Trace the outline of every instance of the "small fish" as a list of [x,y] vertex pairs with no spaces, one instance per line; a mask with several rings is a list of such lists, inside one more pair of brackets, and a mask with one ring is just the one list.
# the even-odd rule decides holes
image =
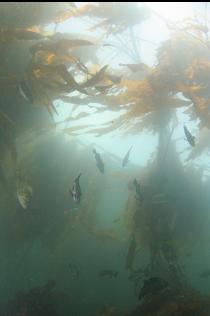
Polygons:
[[27,84],[25,80],[24,80],[20,82],[18,86],[18,89],[20,93],[26,101],[33,103],[34,99],[31,89],[28,84]]
[[206,269],[208,270],[204,270],[200,275],[201,278],[208,278],[210,275],[210,269]]
[[123,159],[122,163],[122,167],[125,167],[127,164],[129,160],[129,158],[130,152],[133,146],[130,147],[130,148]]
[[31,186],[27,183],[19,183],[17,186],[17,197],[20,204],[24,209],[27,209],[30,201],[32,197],[33,193],[33,190]]
[[95,149],[93,149],[93,152],[95,156],[96,164],[99,170],[103,175],[104,173],[104,164],[101,158],[100,154],[97,153]]
[[158,277],[153,277],[147,280],[144,280],[144,282],[143,286],[140,291],[139,298],[140,300],[146,296],[149,295],[155,295],[159,293],[163,290],[168,286],[168,282]]
[[76,203],[79,203],[81,198],[82,193],[81,192],[80,184],[79,183],[79,179],[81,175],[81,172],[76,179],[74,181],[72,189],[70,191],[71,194],[73,199]]
[[195,136],[192,136],[192,135],[189,131],[185,125],[184,126],[184,132],[187,139],[187,140],[192,147],[196,146],[195,145]]
[[100,274],[97,275],[104,277],[102,276],[106,276],[112,278],[116,278],[118,274],[118,272],[116,271],[108,270],[104,270],[98,273]]

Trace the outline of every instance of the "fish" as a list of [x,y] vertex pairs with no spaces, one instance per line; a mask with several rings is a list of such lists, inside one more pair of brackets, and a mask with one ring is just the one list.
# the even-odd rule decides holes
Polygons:
[[34,102],[34,98],[30,87],[29,86],[26,82],[27,81],[23,80],[18,84],[18,89],[22,97],[27,101],[32,103]]
[[112,278],[116,278],[118,274],[118,272],[117,271],[109,270],[103,270],[101,271],[100,271],[98,275],[102,277],[105,276]]
[[81,190],[79,182],[79,179],[81,175],[81,172],[76,179],[75,178],[73,185],[71,190],[70,188],[70,192],[74,201],[77,203],[79,203],[80,202],[82,193]]
[[33,194],[33,190],[31,186],[27,183],[19,183],[17,186],[17,197],[19,202],[23,209],[27,209],[30,202]]
[[206,269],[208,270],[204,270],[200,275],[201,278],[208,278],[210,275],[210,269]]
[[104,164],[99,153],[98,154],[94,148],[93,151],[93,152],[95,156],[96,164],[99,170],[103,175],[104,173]]
[[155,295],[159,293],[167,287],[168,287],[168,282],[163,279],[162,279],[158,277],[151,277],[150,279],[146,280],[144,280],[144,282],[143,286],[140,291],[139,296],[140,301],[143,298],[148,295]]
[[186,137],[189,144],[193,147],[195,146],[195,136],[192,135],[189,131],[185,125],[184,126],[184,132]]
[[133,146],[130,147],[130,148],[123,159],[122,163],[122,167],[125,167],[127,164],[129,160],[129,158],[130,152]]

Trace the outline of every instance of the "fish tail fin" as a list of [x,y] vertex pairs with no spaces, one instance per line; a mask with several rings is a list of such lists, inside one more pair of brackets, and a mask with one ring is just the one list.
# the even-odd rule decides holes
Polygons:
[[82,173],[80,173],[77,178],[79,181],[80,176],[81,178]]

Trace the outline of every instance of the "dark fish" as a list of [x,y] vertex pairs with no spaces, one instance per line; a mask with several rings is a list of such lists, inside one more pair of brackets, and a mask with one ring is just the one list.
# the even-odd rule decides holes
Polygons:
[[99,271],[99,276],[104,277],[102,276],[106,276],[112,278],[116,278],[118,274],[118,272],[116,271],[108,270],[104,270],[100,272]]
[[130,148],[123,159],[122,163],[122,167],[125,167],[127,164],[129,160],[129,158],[130,152],[133,146],[130,147]]
[[204,270],[200,275],[201,278],[208,278],[210,275],[210,269],[206,269],[208,270]]
[[81,172],[76,179],[74,181],[72,189],[71,188],[70,192],[74,201],[78,203],[80,202],[81,196],[82,195],[80,186],[79,181],[79,179],[81,175]]
[[26,101],[33,103],[34,99],[32,91],[30,87],[25,80],[24,80],[20,82],[18,86],[18,89],[20,93]]
[[104,173],[104,164],[101,158],[100,154],[97,153],[95,149],[93,149],[93,152],[95,156],[96,164],[99,170],[103,175]]
[[184,132],[187,139],[187,140],[192,147],[196,146],[195,145],[195,136],[192,136],[192,135],[189,131],[185,125],[184,127]]
[[143,297],[144,297],[148,295],[155,295],[159,293],[163,290],[168,286],[168,282],[158,277],[153,277],[147,280],[144,280],[144,284],[140,291],[139,296],[140,301]]

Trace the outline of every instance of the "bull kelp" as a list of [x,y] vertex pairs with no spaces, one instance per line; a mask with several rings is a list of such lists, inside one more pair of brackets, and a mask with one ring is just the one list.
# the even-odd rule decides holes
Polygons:
[[210,126],[210,58],[209,19],[210,9],[207,2],[198,3],[78,2],[1,2],[0,7],[0,236],[1,253],[0,270],[0,316],[64,315],[107,316],[158,316],[187,315],[206,316],[210,314],[209,279],[210,201],[209,189],[210,179],[210,169],[208,165]]

